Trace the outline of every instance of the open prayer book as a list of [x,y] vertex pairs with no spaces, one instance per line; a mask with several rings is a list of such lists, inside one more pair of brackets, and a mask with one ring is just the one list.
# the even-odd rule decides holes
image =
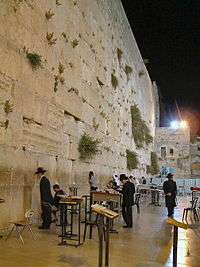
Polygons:
[[94,212],[98,214],[102,215],[111,219],[114,219],[118,217],[119,215],[119,214],[103,206],[98,204],[95,204],[91,206],[93,212]]

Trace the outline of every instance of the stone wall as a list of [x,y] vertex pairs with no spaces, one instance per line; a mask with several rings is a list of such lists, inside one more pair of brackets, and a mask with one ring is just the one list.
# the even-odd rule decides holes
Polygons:
[[156,128],[155,147],[156,152],[159,160],[160,169],[164,176],[165,171],[167,172],[171,172],[175,173],[175,178],[191,178],[191,166],[190,143],[190,132],[189,128],[182,128],[174,129],[170,127],[160,127]]
[[[114,0],[3,0],[0,3],[0,142],[0,197],[5,198],[5,204],[0,204],[0,224],[5,225],[8,220],[22,218],[25,209],[31,207],[39,207],[38,183],[34,176],[34,171],[39,165],[47,169],[51,183],[58,182],[66,189],[69,184],[76,182],[79,186],[79,194],[88,191],[88,184],[87,180],[89,170],[94,170],[103,185],[114,172],[127,172],[126,165],[126,148],[136,151],[135,143],[132,137],[130,106],[137,103],[153,137],[155,126],[155,92],[132,33],[120,1]],[[81,135],[85,132],[95,138],[101,139],[100,152],[93,159],[85,161],[79,161],[78,145]],[[137,151],[141,164],[135,174],[140,175],[144,174],[150,158],[151,145]],[[34,69],[27,57],[27,53],[35,53],[42,56],[42,65]],[[111,81],[111,73],[115,78],[115,86]],[[126,66],[131,67],[128,74]]]

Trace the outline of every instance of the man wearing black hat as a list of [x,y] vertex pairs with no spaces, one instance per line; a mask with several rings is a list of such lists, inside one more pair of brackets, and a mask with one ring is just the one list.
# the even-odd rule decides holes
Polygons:
[[177,182],[173,181],[173,174],[171,173],[170,172],[167,176],[168,180],[164,182],[163,187],[164,192],[165,194],[165,198],[166,206],[168,210],[168,217],[172,217],[174,213],[174,208],[176,205],[176,200],[177,188],[176,183]]
[[126,225],[122,227],[126,228],[132,228],[132,223],[133,225],[132,218],[132,207],[134,203],[134,198],[135,188],[134,184],[129,181],[127,176],[125,174],[121,174],[120,176],[120,180],[123,184],[122,192],[123,196],[122,207],[122,215],[124,220],[126,224]]
[[41,167],[38,167],[37,171],[35,172],[40,180],[40,192],[41,200],[42,218],[42,225],[38,228],[41,229],[48,229],[50,228],[51,220],[51,206],[53,203],[53,198],[51,192],[51,188],[49,179],[46,177],[45,177],[44,173],[47,171]]

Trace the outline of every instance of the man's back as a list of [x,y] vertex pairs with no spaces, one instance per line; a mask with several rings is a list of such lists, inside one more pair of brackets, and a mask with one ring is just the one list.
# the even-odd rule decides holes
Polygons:
[[41,202],[46,202],[51,203],[53,202],[53,198],[51,193],[50,182],[48,178],[44,176],[43,176],[40,181],[40,188]]
[[134,203],[134,198],[135,188],[134,184],[128,181],[123,185],[122,193],[123,195],[123,204],[126,205],[133,205]]

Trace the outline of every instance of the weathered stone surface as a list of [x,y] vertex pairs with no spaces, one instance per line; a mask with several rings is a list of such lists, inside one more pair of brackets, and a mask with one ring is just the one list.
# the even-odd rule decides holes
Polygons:
[[[104,1],[84,0],[78,1],[75,6],[72,1],[61,1],[61,5],[57,6],[55,1],[20,1],[8,0],[0,3],[0,123],[0,173],[1,197],[6,199],[5,209],[0,209],[0,224],[4,224],[11,219],[20,217],[28,207],[39,208],[38,182],[36,183],[33,173],[38,166],[42,166],[47,169],[51,183],[58,182],[65,188],[74,181],[79,185],[79,192],[84,194],[88,189],[88,171],[93,169],[103,185],[114,172],[127,172],[126,163],[126,149],[137,150],[132,137],[130,107],[136,103],[141,111],[142,117],[147,123],[154,137],[156,103],[154,90],[121,4],[120,0],[108,0]],[[101,152],[93,158],[84,162],[79,160],[78,144],[81,136],[85,132],[101,141],[100,148]],[[132,171],[136,175],[141,175],[145,173],[145,166],[149,163],[150,153],[152,146],[137,151],[140,158],[140,165],[137,171]],[[42,66],[34,69],[26,56],[27,52],[40,54],[42,58]],[[51,19],[47,20],[44,13],[50,9],[55,14]],[[5,114],[4,106],[6,101],[10,102],[12,109]],[[126,64],[132,68],[132,72],[128,78],[124,70]],[[115,89],[111,82],[112,72],[116,77],[118,84]],[[117,56],[117,48],[123,52],[120,61]],[[12,207],[11,198],[15,200],[12,214],[7,211]],[[50,33],[54,33],[52,38],[49,42],[46,37]],[[60,63],[64,68],[59,70]]]
[[191,175],[191,164],[190,141],[190,132],[189,128],[181,128],[175,129],[168,127],[161,127],[156,129],[155,148],[158,156],[161,172],[171,172],[175,173],[175,178],[189,178]]

